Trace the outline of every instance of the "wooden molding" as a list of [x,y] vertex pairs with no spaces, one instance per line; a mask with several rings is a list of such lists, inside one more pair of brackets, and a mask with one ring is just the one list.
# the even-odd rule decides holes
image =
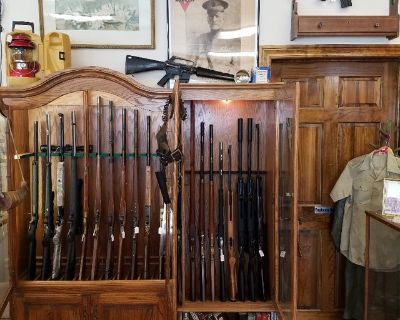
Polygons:
[[292,59],[343,59],[360,60],[378,58],[400,60],[400,45],[293,45],[285,46],[278,45],[274,46],[260,46],[260,66],[271,66],[272,60],[283,59],[291,60]]
[[388,16],[302,16],[298,15],[297,6],[297,0],[292,0],[291,39],[292,41],[298,37],[315,36],[384,36],[389,39],[397,38],[399,35],[399,27],[398,0],[389,0],[390,11]]

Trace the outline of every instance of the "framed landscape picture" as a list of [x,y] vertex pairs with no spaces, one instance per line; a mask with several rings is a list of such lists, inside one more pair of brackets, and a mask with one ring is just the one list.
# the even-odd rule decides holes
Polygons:
[[193,61],[196,66],[234,74],[239,70],[244,69],[250,72],[253,67],[257,66],[258,58],[258,32],[259,0],[253,0],[168,0],[168,17],[169,33],[168,37],[169,57],[176,56]]
[[39,0],[40,25],[41,35],[51,32],[60,32],[68,34],[73,48],[154,48],[154,0],[98,0],[94,1],[82,0]]

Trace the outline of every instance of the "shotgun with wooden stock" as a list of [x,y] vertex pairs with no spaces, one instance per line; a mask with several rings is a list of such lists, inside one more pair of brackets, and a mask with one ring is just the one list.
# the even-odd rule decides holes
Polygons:
[[78,280],[82,280],[85,274],[86,253],[87,247],[87,235],[89,223],[89,158],[89,111],[89,107],[85,104],[84,113],[85,129],[84,152],[84,172],[83,189],[84,187],[83,196],[83,230],[81,240],[81,253]]
[[28,248],[28,261],[27,276],[29,280],[34,280],[36,275],[36,234],[37,226],[39,218],[38,206],[39,202],[39,161],[38,138],[38,121],[34,121],[34,135],[33,139],[34,151],[34,157],[32,163],[32,171],[31,212],[31,218],[29,223],[28,234],[29,247]]
[[101,99],[99,96],[97,99],[97,125],[96,129],[97,134],[96,139],[96,153],[97,151],[96,160],[96,174],[95,197],[94,221],[93,240],[93,248],[92,257],[91,274],[90,279],[95,280],[97,273],[99,239],[101,218],[101,208],[102,204],[101,197],[102,199],[101,188],[101,112],[100,108],[101,104]]
[[107,210],[107,247],[106,256],[105,275],[105,279],[107,280],[112,278],[113,264],[114,257],[113,253],[114,241],[114,193],[113,186],[114,152],[114,138],[113,115],[113,103],[110,99],[108,107],[109,111],[109,151],[108,172],[110,181],[111,189],[109,193],[108,203]]
[[64,177],[65,173],[64,152],[64,115],[60,113],[59,115],[59,125],[60,129],[59,136],[60,143],[59,150],[59,161],[57,164],[57,183],[56,187],[57,193],[57,216],[55,228],[55,234],[53,238],[54,251],[53,254],[53,267],[51,279],[55,279],[59,278],[60,274],[61,258],[61,251],[62,241],[61,236],[63,227],[64,213],[64,200],[65,188]]
[[204,206],[205,202],[205,192],[204,169],[204,137],[205,133],[204,131],[205,127],[205,123],[201,121],[200,128],[200,181],[199,204],[199,232],[200,254],[200,267],[201,281],[200,285],[201,291],[201,300],[204,301],[206,300],[206,272],[205,249],[206,226],[205,217],[205,210]]
[[213,166],[214,159],[213,156],[213,125],[210,125],[209,128],[209,235],[210,257],[210,280],[211,300],[214,301],[215,299],[215,215],[214,209],[215,211],[214,202],[214,182],[213,175],[214,177]]
[[223,142],[219,142],[219,179],[218,202],[218,233],[217,237],[218,241],[219,256],[220,274],[219,273],[220,279],[220,301],[226,301],[225,271],[225,227],[224,220],[224,194],[223,171]]
[[120,227],[119,240],[118,254],[117,267],[117,279],[121,279],[122,275],[123,263],[123,244],[125,237],[125,227],[127,210],[126,199],[126,109],[122,109],[122,136],[121,151],[122,155],[121,164],[121,192],[119,214],[119,223]]
[[149,254],[148,256],[149,248],[149,241],[151,221],[151,201],[152,197],[151,192],[152,189],[151,184],[151,176],[152,178],[151,169],[151,117],[147,116],[147,130],[146,138],[147,142],[146,163],[146,171],[145,175],[146,191],[145,197],[144,216],[144,233],[145,231],[144,238],[144,268],[143,275],[144,279],[148,279],[148,270]]
[[46,280],[50,278],[51,274],[51,245],[52,239],[54,235],[54,216],[53,218],[54,211],[53,206],[54,194],[52,190],[51,163],[51,128],[50,115],[46,113],[46,143],[48,147],[47,150],[47,157],[45,167],[45,201],[43,217],[44,229],[44,233],[42,242],[43,250],[43,259],[41,273],[41,279]]
[[76,245],[75,240],[77,233],[79,216],[78,218],[79,202],[79,192],[77,166],[76,138],[76,115],[74,110],[71,114],[72,139],[72,143],[73,147],[71,159],[70,184],[70,191],[69,214],[69,228],[67,236],[67,245],[68,243],[67,253],[66,276],[65,275],[66,280],[71,280],[74,278],[76,261]]
[[239,117],[238,122],[238,168],[237,191],[237,200],[238,244],[239,255],[238,278],[238,297],[240,301],[246,301],[246,277],[245,273],[246,267],[247,236],[247,221],[245,205],[245,185],[243,176],[242,163],[243,123],[243,119]]
[[246,193],[246,205],[247,221],[248,243],[249,260],[248,263],[248,282],[249,288],[248,292],[249,296],[249,300],[256,301],[256,286],[257,288],[256,279],[256,274],[255,270],[256,266],[257,234],[257,219],[255,207],[255,184],[253,179],[251,166],[252,160],[252,154],[253,120],[252,118],[248,118],[248,136],[247,159],[248,170],[247,174]]
[[236,301],[237,284],[236,257],[235,249],[236,245],[234,227],[235,220],[234,219],[233,202],[232,179],[232,147],[230,144],[228,147],[228,224],[227,228],[228,238],[228,261],[229,265],[230,293],[230,301]]
[[[189,257],[190,263],[189,261],[190,284],[189,282],[190,298],[191,302],[196,300],[196,221],[195,212],[196,208],[195,203],[195,142],[195,120],[194,115],[191,116],[190,139],[190,201],[189,208],[190,212],[189,217]],[[194,110],[194,106],[192,105],[191,109]]]
[[262,177],[260,173],[260,125],[256,123],[256,137],[257,157],[256,190],[256,208],[258,224],[258,251],[259,255],[258,259],[259,289],[259,295],[260,299],[264,301],[270,299],[271,295],[270,291],[269,274],[269,262],[267,250],[268,246],[267,238],[264,234],[264,231],[267,230],[266,222],[264,220],[263,191],[262,185],[263,183]]

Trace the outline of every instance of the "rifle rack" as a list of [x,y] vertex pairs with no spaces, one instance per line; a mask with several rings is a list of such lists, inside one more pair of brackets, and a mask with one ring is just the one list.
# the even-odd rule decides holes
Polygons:
[[[44,115],[49,112],[54,119],[59,112],[65,113],[65,141],[70,143],[69,113],[75,109],[77,117],[77,145],[83,145],[85,137],[83,110],[85,106],[90,109],[89,144],[95,146],[96,134],[95,108],[97,95],[115,103],[115,152],[121,152],[121,107],[126,108],[128,117],[127,152],[127,187],[128,223],[131,219],[130,209],[132,190],[132,162],[134,158],[131,131],[133,110],[139,109],[140,118],[139,127],[139,207],[143,209],[145,177],[145,141],[146,115],[152,116],[151,161],[154,169],[158,169],[158,160],[154,153],[157,147],[155,131],[162,122],[163,115],[159,107],[172,97],[173,119],[169,120],[168,139],[171,149],[181,143],[184,156],[182,163],[169,164],[167,172],[171,188],[172,214],[167,218],[172,224],[167,229],[164,279],[132,279],[128,277],[130,241],[124,247],[124,277],[120,280],[102,280],[101,271],[96,281],[89,280],[92,239],[87,243],[86,277],[82,280],[26,280],[26,267],[28,244],[27,233],[31,209],[30,196],[23,200],[21,205],[12,209],[9,218],[9,244],[11,317],[16,320],[55,318],[60,319],[177,319],[187,312],[277,312],[281,318],[295,319],[296,299],[297,203],[297,122],[299,87],[293,84],[188,84],[180,85],[177,81],[173,90],[146,88],[129,77],[110,70],[96,67],[64,70],[52,75],[27,88],[0,88],[0,110],[10,121],[24,176],[30,177],[33,143],[33,122],[38,119],[40,131],[39,138],[44,143]],[[269,244],[267,251],[270,263],[269,275],[271,298],[266,301],[218,301],[218,289],[216,289],[216,301],[211,301],[208,292],[206,301],[189,301],[189,273],[187,237],[189,204],[193,203],[195,210],[198,205],[198,196],[188,186],[193,171],[196,187],[199,181],[199,158],[190,154],[190,140],[195,140],[195,155],[199,155],[199,121],[214,125],[215,139],[214,169],[217,169],[217,141],[232,145],[233,188],[235,193],[237,164],[236,147],[236,126],[238,117],[253,118],[255,123],[260,123],[261,137],[261,161],[260,170],[264,178],[264,198],[265,216],[268,226],[265,231]],[[158,264],[158,234],[159,212],[161,198],[153,175],[150,245],[150,269],[154,271]],[[113,189],[116,212],[119,201],[120,154],[115,154],[114,181],[104,174],[102,184],[102,208],[105,213],[107,197]],[[96,163],[95,150],[89,154],[89,239],[93,231],[94,184]],[[8,136],[7,162],[10,189],[20,185],[21,177]],[[177,261],[178,185],[178,169],[182,174],[182,231],[182,259]],[[41,263],[41,241],[43,233],[43,194],[39,193],[39,222],[36,234],[38,271]],[[143,269],[143,237],[138,242],[138,269]],[[107,157],[107,134],[102,132],[102,156]],[[78,177],[83,177],[83,158],[78,158]],[[182,121],[181,104],[188,110],[189,120]],[[66,247],[63,243],[61,265],[65,269]],[[104,244],[99,253],[100,264],[105,259]],[[243,169],[246,169],[246,144],[244,139]],[[68,190],[68,160],[66,156],[66,190]],[[40,159],[39,178],[43,180],[42,158]],[[56,130],[52,130],[52,142],[58,141]],[[80,255],[80,240],[77,240],[77,262]],[[103,119],[102,127],[107,131],[107,120]],[[118,220],[115,219],[115,234],[118,233]],[[189,130],[191,121],[195,123],[194,131]],[[143,211],[139,218],[143,230]],[[129,229],[126,234],[128,240],[133,231]],[[178,266],[182,268],[182,276],[178,276]],[[106,242],[106,233],[101,238],[102,243]],[[106,227],[105,215],[101,227]],[[66,206],[65,217],[67,222],[68,210]],[[216,190],[219,181],[215,175]],[[225,160],[224,175],[228,168]],[[43,191],[43,181],[38,188]],[[55,169],[52,183],[55,185]]]
[[399,25],[398,0],[388,0],[390,8],[388,16],[299,16],[297,9],[297,4],[298,0],[292,0],[291,38],[292,41],[299,37],[318,36],[384,36],[389,39],[393,39],[399,37]]

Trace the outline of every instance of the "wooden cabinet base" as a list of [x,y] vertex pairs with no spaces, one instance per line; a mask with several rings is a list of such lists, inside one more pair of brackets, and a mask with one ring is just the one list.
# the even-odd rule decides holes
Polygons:
[[150,281],[120,281],[68,282],[61,281],[57,283],[40,281],[22,283],[16,287],[13,296],[13,304],[11,309],[12,319],[19,320],[52,319],[67,320],[83,319],[87,320],[106,319],[130,319],[147,320],[168,319],[172,318],[168,305],[165,281]]

